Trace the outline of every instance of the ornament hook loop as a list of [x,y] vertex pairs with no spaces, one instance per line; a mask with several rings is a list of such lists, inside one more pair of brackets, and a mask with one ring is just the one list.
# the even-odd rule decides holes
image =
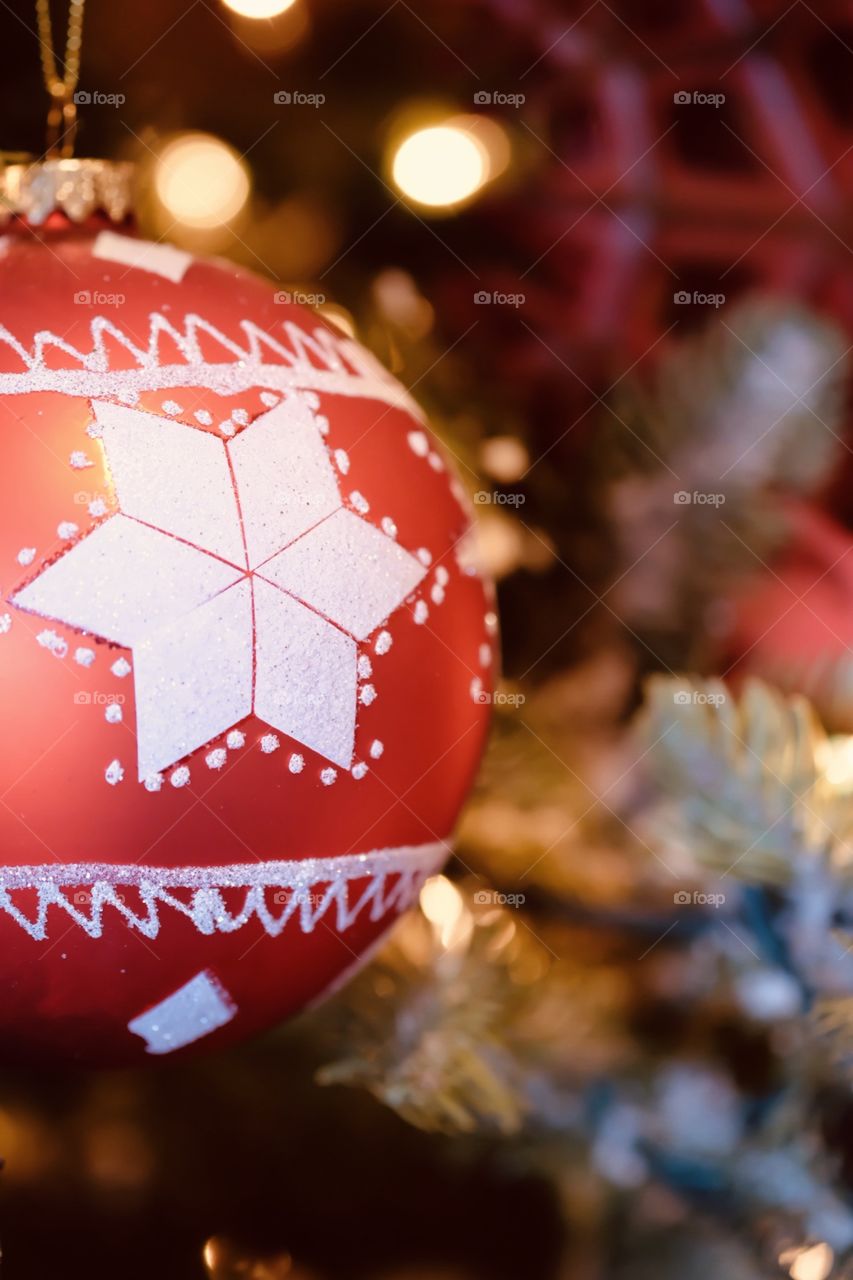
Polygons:
[[62,81],[56,80],[50,85],[51,104],[47,119],[46,153],[48,158],[72,158],[77,128],[77,108],[73,94]]

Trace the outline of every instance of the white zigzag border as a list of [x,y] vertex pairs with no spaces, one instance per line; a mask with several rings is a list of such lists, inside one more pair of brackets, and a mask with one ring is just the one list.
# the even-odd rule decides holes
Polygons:
[[[150,940],[158,936],[161,926],[159,907],[170,907],[190,919],[201,934],[233,933],[257,917],[268,936],[277,937],[295,916],[303,933],[310,933],[334,906],[336,910],[335,927],[339,932],[347,931],[369,905],[371,921],[378,921],[393,908],[403,911],[414,903],[426,878],[441,866],[451,851],[444,842],[389,848],[360,854],[289,861],[272,861],[222,866],[172,868],[109,865],[101,863],[0,867],[0,908],[37,941],[47,940],[49,907],[57,906],[92,939],[103,936],[103,908],[110,906]],[[12,891],[35,888],[38,895],[36,915],[31,919],[11,900]],[[234,914],[226,907],[221,890],[231,888],[246,889],[243,907]],[[266,890],[288,891],[287,901],[279,913],[268,909]],[[134,911],[124,900],[121,887],[134,887],[144,906],[142,914]],[[367,878],[371,881],[353,904],[348,903],[350,882]],[[189,903],[169,890],[193,890]],[[67,890],[76,890],[70,902]]]
[[[223,396],[258,386],[282,391],[295,390],[326,392],[378,400],[407,411],[422,421],[426,419],[419,405],[372,354],[354,342],[319,327],[310,335],[291,321],[282,322],[288,347],[247,319],[238,323],[246,338],[245,348],[228,338],[212,324],[192,312],[184,317],[183,330],[177,329],[163,314],[150,313],[148,347],[138,346],[119,326],[103,316],[95,316],[90,323],[92,350],[84,353],[47,329],[34,334],[32,351],[24,347],[5,326],[0,325],[0,343],[12,348],[24,364],[25,372],[0,372],[0,394],[24,394],[41,391],[59,391],[70,395],[111,396],[127,400],[143,392],[187,385],[209,389]],[[130,369],[110,369],[108,336],[130,353],[139,367]],[[201,333],[234,358],[215,363],[205,358],[198,338]],[[160,364],[160,342],[164,336],[173,342],[187,363]],[[74,368],[52,368],[44,359],[49,350],[61,351],[78,365]],[[319,368],[311,361],[310,354],[326,368]],[[277,357],[284,363],[269,363],[270,356]]]

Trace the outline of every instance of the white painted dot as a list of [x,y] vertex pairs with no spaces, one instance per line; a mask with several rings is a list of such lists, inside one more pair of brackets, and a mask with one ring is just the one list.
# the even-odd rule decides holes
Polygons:
[[5,613],[0,615],[0,635],[6,634],[10,631],[12,623],[11,614]]
[[488,696],[484,694],[483,683],[480,677],[475,677],[471,680],[469,692],[472,702],[479,704],[488,701]]
[[391,517],[386,516],[381,519],[381,527],[388,537],[395,538],[397,537],[397,526]]
[[207,767],[213,770],[219,770],[225,765],[227,758],[227,751],[223,748],[215,748],[206,755],[205,760]]
[[484,621],[486,630],[489,635],[496,635],[498,628],[498,619],[497,614],[493,611],[489,611],[484,616]]
[[427,567],[432,563],[432,556],[427,548],[422,547],[417,550],[416,555],[421,564]]
[[352,776],[357,780],[361,780],[368,772],[368,766],[362,762],[358,762],[353,765],[351,772]]
[[105,771],[105,778],[108,784],[112,786],[118,785],[124,779],[124,770],[119,760],[115,758],[107,767]]
[[317,428],[323,436],[328,435],[330,428],[329,419],[325,416],[321,415],[317,415],[314,420]]
[[180,766],[174,770],[170,776],[171,785],[176,788],[183,788],[190,782],[190,769],[186,766]]
[[390,632],[383,630],[378,635],[375,642],[374,647],[376,654],[381,656],[387,653],[393,645],[393,638]]
[[164,778],[161,772],[147,776],[144,780],[144,784],[146,791],[153,793],[161,791]]
[[236,729],[230,731],[226,737],[226,744],[228,748],[233,750],[241,748],[245,745],[245,734],[241,731]]
[[445,598],[445,592],[443,587],[437,583],[432,586],[430,593],[431,598],[434,604],[439,605],[443,603]]
[[230,416],[233,422],[234,422],[240,426],[246,426],[249,422],[249,414],[244,408],[233,409]]
[[445,467],[443,461],[438,453],[432,451],[427,459],[430,466],[434,471],[439,473],[444,471]]
[[169,399],[162,403],[162,411],[169,416],[176,416],[182,412],[182,408],[180,404],[173,400]]
[[383,755],[384,749],[384,744],[380,739],[375,739],[371,744],[369,751],[370,755],[373,759],[378,759]]
[[297,753],[295,753],[290,756],[288,763],[289,771],[294,774],[300,773],[304,767],[304,759],[302,755]]
[[88,508],[89,515],[95,518],[100,518],[106,515],[108,508],[106,503],[103,498],[98,498],[89,503]]
[[446,586],[449,580],[449,573],[445,566],[440,565],[435,568],[435,577],[438,584],[442,586]]
[[266,754],[271,754],[280,748],[280,741],[277,735],[270,733],[262,736],[260,740],[260,747],[262,752]]
[[102,435],[102,426],[99,422],[92,420],[87,425],[85,429],[87,436],[92,439],[99,439]]
[[370,509],[369,503],[359,491],[355,490],[349,494],[349,500],[352,505],[359,513],[363,515],[368,513]]
[[488,667],[491,663],[491,649],[490,645],[484,643],[479,646],[479,658],[480,664],[484,667]]
[[74,656],[74,660],[80,665],[86,668],[91,667],[95,661],[96,655],[94,650],[88,647],[78,647],[75,651]]
[[68,644],[66,640],[53,630],[47,629],[39,632],[36,638],[38,643],[49,651],[56,657],[62,659],[68,654]]
[[76,523],[69,521],[62,521],[57,527],[57,534],[61,539],[65,540],[73,538],[79,531],[79,527]]
[[358,676],[363,679],[369,678],[372,674],[372,665],[370,659],[365,653],[359,656],[357,666]]
[[119,678],[124,678],[130,674],[132,668],[125,658],[119,657],[111,666],[111,670],[114,675]]
[[407,440],[410,448],[418,457],[426,457],[429,452],[429,440],[426,434],[422,431],[410,431],[407,436]]
[[332,768],[326,768],[321,771],[320,777],[321,781],[324,786],[331,786],[337,781],[337,771]]
[[212,425],[213,421],[212,415],[208,410],[202,409],[194,412],[194,417],[201,425],[208,426]]
[[235,424],[232,420],[228,419],[219,424],[219,429],[222,434],[228,437],[231,437],[235,434],[236,428]]
[[36,554],[36,548],[24,547],[18,553],[16,559],[20,565],[25,567],[30,565],[34,561]]
[[335,449],[334,454],[335,462],[340,472],[344,475],[348,474],[350,467],[350,462],[349,457],[346,451],[342,449]]
[[429,616],[429,610],[425,601],[421,600],[416,603],[414,611],[414,620],[416,624],[423,625],[427,620]]
[[121,705],[114,703],[109,703],[105,709],[105,719],[107,723],[114,724],[120,723],[123,718],[123,713]]
[[88,468],[94,465],[92,461],[84,451],[80,450],[71,451],[69,458],[69,462],[72,468],[76,470],[80,470]]
[[260,395],[260,400],[267,408],[271,408],[278,404],[280,397],[273,392],[269,391],[263,391]]
[[360,702],[364,705],[369,706],[374,702],[377,696],[376,690],[372,684],[366,684],[360,689],[358,697]]

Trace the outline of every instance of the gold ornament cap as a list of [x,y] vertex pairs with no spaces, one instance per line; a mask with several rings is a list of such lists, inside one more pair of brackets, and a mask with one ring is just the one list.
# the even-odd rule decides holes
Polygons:
[[49,157],[39,159],[22,153],[0,153],[0,226],[14,217],[22,218],[31,225],[40,227],[54,212],[61,212],[75,223],[81,223],[94,212],[104,212],[113,222],[122,222],[132,210],[133,162]]

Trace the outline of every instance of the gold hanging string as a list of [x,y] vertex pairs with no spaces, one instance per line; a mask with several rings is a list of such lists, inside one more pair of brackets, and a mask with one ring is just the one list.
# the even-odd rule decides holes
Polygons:
[[63,72],[60,76],[54,45],[49,0],[36,0],[36,11],[44,85],[52,98],[47,123],[47,153],[49,157],[70,158],[73,154],[77,115],[74,93],[79,79],[82,39],[83,16],[85,0],[70,0],[64,58],[59,59]]

